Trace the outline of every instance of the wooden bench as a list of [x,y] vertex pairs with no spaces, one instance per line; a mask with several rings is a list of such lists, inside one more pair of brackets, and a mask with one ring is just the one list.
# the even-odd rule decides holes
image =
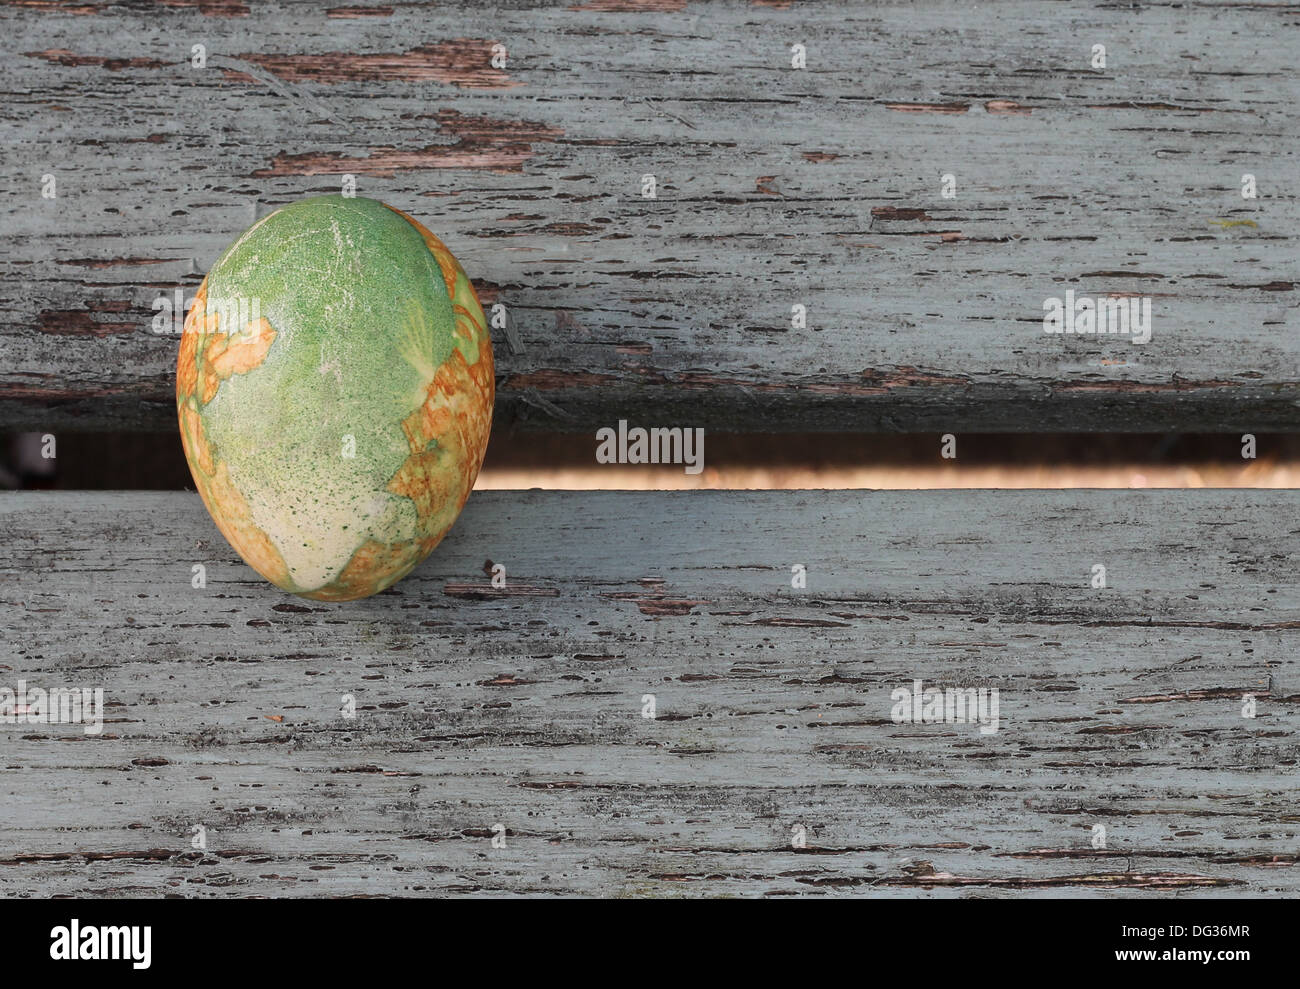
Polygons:
[[[100,735],[72,726],[0,726],[0,895],[848,894],[880,896],[1030,894],[1237,896],[1295,892],[1300,525],[1294,491],[477,492],[447,541],[411,576],[375,599],[329,606],[278,593],[238,560],[191,492],[22,492],[0,495],[0,683],[104,686],[108,714]],[[258,214],[343,182],[426,220],[461,257],[489,311],[497,303],[498,427],[589,432],[625,420],[719,431],[1288,431],[1300,420],[1300,340],[1296,332],[1295,16],[1292,7],[1055,5],[607,2],[259,8],[226,1],[127,8],[88,0],[1,12],[6,90],[0,353],[0,423],[10,430],[174,430],[175,334],[153,332],[154,299],[195,287],[220,250]],[[1065,293],[1152,299],[1152,341],[1043,333],[1043,301]],[[1000,725],[898,723],[892,691],[923,685],[997,689]],[[489,560],[506,566],[506,588],[492,587]]]

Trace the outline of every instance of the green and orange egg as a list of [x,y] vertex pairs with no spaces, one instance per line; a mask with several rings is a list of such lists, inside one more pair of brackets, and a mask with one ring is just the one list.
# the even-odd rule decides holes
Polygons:
[[486,319],[466,273],[441,241],[413,218],[376,200],[323,195],[293,203],[257,221],[228,248],[208,273],[185,322],[178,359],[176,395],[183,446],[197,489],[220,531],[250,566],[279,588],[310,599],[341,601],[373,595],[404,577],[428,555],[452,526],[474,485],[488,442],[494,399],[493,353]]

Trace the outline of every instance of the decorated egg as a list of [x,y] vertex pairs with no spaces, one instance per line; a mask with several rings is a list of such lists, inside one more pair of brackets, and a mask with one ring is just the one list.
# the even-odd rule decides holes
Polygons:
[[474,485],[488,443],[494,400],[493,353],[484,314],[465,271],[441,241],[415,219],[376,200],[323,195],[287,205],[256,222],[227,249],[207,274],[186,317],[178,359],[176,393],[182,443],[197,490],[220,531],[245,561],[272,584],[302,597],[340,602],[376,594],[404,577],[428,555],[452,526]]

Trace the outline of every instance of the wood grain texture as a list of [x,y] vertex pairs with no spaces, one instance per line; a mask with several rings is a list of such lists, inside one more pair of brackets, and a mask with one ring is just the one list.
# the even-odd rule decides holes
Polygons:
[[[1300,421],[1300,344],[1296,309],[1300,10],[1294,3],[765,3],[610,2],[341,5],[81,1],[19,4],[0,9],[0,218],[0,423],[41,428],[172,427],[175,338],[150,331],[153,298],[196,283],[224,246],[265,210],[306,195],[338,191],[341,174],[356,174],[361,192],[413,213],[445,239],[475,279],[485,302],[506,304],[513,325],[497,333],[500,421],[582,431],[623,419],[721,429],[998,430],[1294,429]],[[1042,333],[1042,302],[1071,288],[1090,296],[1137,293],[1153,299],[1154,335],[1150,344]],[[807,45],[808,69],[789,68],[793,43]],[[1107,69],[1089,68],[1092,45],[1107,45]],[[808,328],[791,329],[791,305],[807,305]],[[1259,199],[1240,197],[1242,174],[1256,175]],[[42,175],[57,176],[58,199],[41,199]],[[189,66],[193,44],[207,46],[207,68]],[[940,198],[942,174],[955,175],[957,198]],[[656,175],[658,199],[640,197],[645,173]],[[490,65],[492,43],[507,47],[506,68]]]
[[[16,493],[0,498],[0,685],[104,686],[110,719],[98,737],[71,726],[0,726],[0,895],[507,895],[1246,896],[1296,892],[1300,589],[1294,565],[1300,546],[1294,491],[863,492],[479,493],[434,557],[394,589],[370,600],[327,606],[275,592],[234,557],[193,495]],[[893,723],[890,690],[909,681],[1000,689],[1000,731],[982,736],[973,725]],[[506,566],[510,594],[491,591],[484,559]],[[808,589],[790,589],[791,564],[807,565]],[[206,853],[189,848],[194,825],[209,829]],[[1092,564],[1107,566],[1108,588],[1089,587]],[[190,587],[194,563],[207,566],[207,588]],[[656,695],[657,720],[641,717],[644,694]],[[343,694],[356,697],[355,720],[338,714]],[[807,849],[791,848],[793,826],[807,828]],[[1241,716],[1244,694],[1256,696],[1257,717]],[[493,825],[507,828],[506,848],[492,848]],[[1107,828],[1105,850],[1090,843],[1096,824]]]

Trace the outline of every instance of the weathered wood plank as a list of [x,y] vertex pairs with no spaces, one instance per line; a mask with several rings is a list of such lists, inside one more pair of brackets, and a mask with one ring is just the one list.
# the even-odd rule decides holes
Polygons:
[[[20,493],[0,499],[0,686],[103,686],[111,720],[97,737],[70,726],[0,725],[0,892],[5,895],[694,894],[1047,895],[1255,895],[1297,891],[1296,761],[1299,497],[1291,491],[876,492],[478,493],[436,554],[393,591],[343,606],[302,602],[268,587],[232,555],[193,495]],[[968,724],[894,724],[890,691],[913,680],[1000,690],[1000,730],[987,736]],[[492,593],[483,561],[505,564],[511,594]],[[190,850],[191,828],[207,827],[207,853]],[[792,564],[807,566],[807,590],[791,589]],[[191,588],[191,565],[206,566],[207,588]],[[656,695],[658,719],[642,718],[643,695]],[[1096,563],[1107,566],[1107,588],[1089,586]],[[807,849],[790,847],[793,826],[807,828]],[[356,697],[356,718],[339,715],[343,695]],[[508,829],[505,848],[492,847],[493,825]],[[1257,717],[1242,717],[1244,694],[1256,697]],[[1092,847],[1094,825],[1106,827],[1106,848]]]
[[[1296,4],[914,3],[892,5],[699,3],[411,4],[331,10],[297,4],[29,4],[0,10],[1,277],[0,422],[41,428],[171,426],[175,338],[152,333],[153,299],[195,285],[222,248],[260,212],[307,194],[337,191],[342,173],[357,175],[360,191],[423,217],[463,259],[487,302],[507,306],[517,347],[497,333],[500,419],[582,431],[621,417],[731,429],[1294,429],[1300,419],[1300,349],[1294,289],[1300,218],[1294,139],[1300,128]],[[1042,302],[1070,288],[1089,296],[1136,293],[1153,299],[1152,342],[1044,334]],[[807,45],[808,69],[790,68],[793,43]],[[1107,69],[1090,69],[1092,45],[1107,45]],[[1260,198],[1241,198],[1242,174],[1255,175]],[[193,44],[207,46],[207,69],[189,66]],[[40,198],[44,174],[57,177],[58,199]],[[642,175],[656,176],[658,199],[641,198]],[[807,329],[790,327],[794,304],[807,306]],[[505,69],[489,64],[494,42],[509,51]],[[941,198],[940,177],[954,175],[956,199]]]

